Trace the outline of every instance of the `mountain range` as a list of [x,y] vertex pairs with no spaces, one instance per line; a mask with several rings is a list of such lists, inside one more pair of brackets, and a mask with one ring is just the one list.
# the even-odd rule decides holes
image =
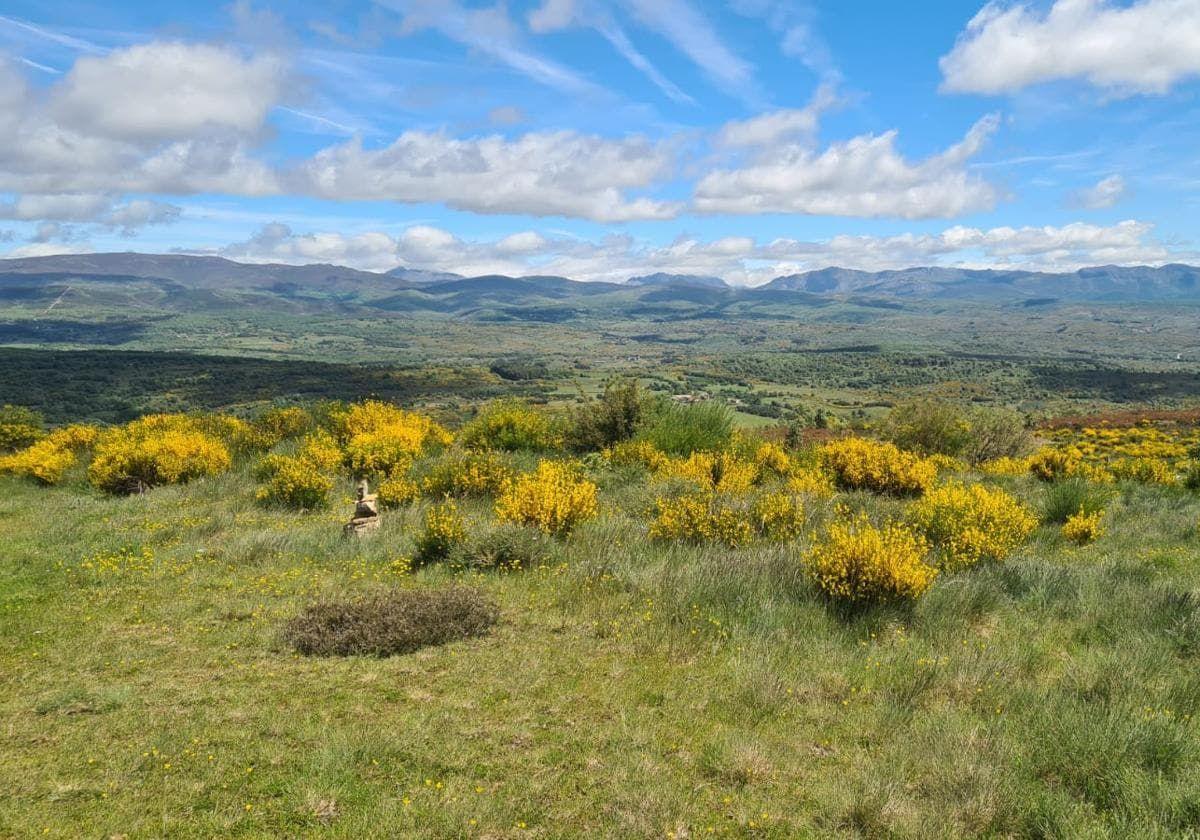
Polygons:
[[120,308],[121,302],[185,312],[190,308],[279,307],[292,311],[335,307],[389,311],[430,311],[491,320],[569,320],[594,311],[655,317],[698,317],[701,312],[716,316],[781,305],[823,306],[839,302],[872,306],[907,306],[935,300],[1028,305],[1081,302],[1200,303],[1200,267],[1177,264],[1154,267],[1100,266],[1067,273],[925,267],[869,272],[834,267],[777,277],[761,287],[736,288],[713,276],[661,273],[630,277],[626,283],[580,282],[565,277],[488,275],[472,277],[400,267],[382,274],[329,264],[299,265],[241,263],[219,257],[175,254],[107,253],[0,259],[0,303],[52,301],[65,294]]

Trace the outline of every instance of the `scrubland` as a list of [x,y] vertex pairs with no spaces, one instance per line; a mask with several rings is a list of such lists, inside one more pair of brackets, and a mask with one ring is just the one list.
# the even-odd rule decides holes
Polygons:
[[[1200,479],[1197,426],[1168,419],[1030,429],[1026,417],[930,404],[903,405],[882,422],[821,436],[737,430],[719,405],[669,406],[620,383],[571,412],[500,401],[456,422],[378,402],[281,407],[253,416],[155,415],[118,427],[42,426],[34,416],[6,409],[0,431],[0,669],[0,835],[65,837],[412,837],[1181,836],[1200,826]],[[358,477],[368,476],[383,508],[381,529],[365,538],[342,537]]]

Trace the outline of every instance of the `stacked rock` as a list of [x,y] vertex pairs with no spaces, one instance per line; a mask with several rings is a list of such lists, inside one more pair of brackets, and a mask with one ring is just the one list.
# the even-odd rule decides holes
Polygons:
[[359,536],[378,529],[380,524],[380,519],[376,495],[368,492],[368,482],[364,479],[358,483],[356,502],[353,518],[344,527],[344,536]]

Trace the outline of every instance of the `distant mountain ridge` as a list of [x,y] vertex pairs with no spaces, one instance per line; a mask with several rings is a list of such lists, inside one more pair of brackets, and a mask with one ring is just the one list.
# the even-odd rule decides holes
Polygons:
[[721,307],[744,301],[765,305],[833,300],[864,301],[891,299],[899,302],[931,300],[1019,303],[1032,300],[1043,302],[1200,302],[1200,267],[1178,264],[1150,267],[1097,266],[1063,274],[1020,270],[919,267],[873,272],[833,267],[777,277],[765,285],[752,288],[731,287],[719,277],[661,272],[631,277],[626,283],[583,282],[564,277],[487,275],[474,277],[403,267],[380,273],[327,264],[296,265],[242,263],[216,256],[130,253],[76,254],[0,260],[0,288],[33,288],[73,282],[114,284],[149,283],[177,293],[264,293],[305,300],[333,295],[346,304],[455,311],[513,307],[564,306],[574,300],[581,306],[610,299],[624,306],[632,302],[656,310],[678,305]]
[[625,282],[629,286],[661,286],[672,285],[697,286],[717,288],[730,288],[723,278],[712,276],[658,272],[653,274],[631,277]]
[[1097,266],[1068,273],[1054,273],[1014,270],[925,267],[869,272],[834,267],[779,277],[758,288],[800,291],[823,295],[865,295],[904,298],[940,298],[997,300],[1042,297],[1076,300],[1114,300],[1147,301],[1185,299],[1200,299],[1200,268],[1181,264],[1170,264],[1160,267]]

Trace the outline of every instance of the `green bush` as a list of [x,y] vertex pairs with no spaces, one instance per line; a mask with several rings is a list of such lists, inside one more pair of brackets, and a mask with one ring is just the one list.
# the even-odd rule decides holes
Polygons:
[[698,451],[718,451],[727,447],[732,439],[734,423],[732,410],[723,403],[705,402],[682,405],[663,400],[657,404],[637,437],[652,444],[660,451],[669,455],[686,456]]
[[880,436],[901,448],[927,455],[939,454],[958,458],[964,455],[971,441],[971,426],[960,407],[941,401],[925,399],[899,404],[890,411],[881,424]]
[[1182,485],[1188,489],[1195,490],[1200,490],[1200,460],[1196,460],[1188,463],[1183,470]]
[[459,435],[459,442],[467,449],[511,451],[544,451],[561,448],[563,440],[561,425],[556,419],[518,400],[501,400],[485,406],[474,419],[463,428]]
[[1042,504],[1042,520],[1049,523],[1063,523],[1076,514],[1082,513],[1089,515],[1103,511],[1108,499],[1108,494],[1081,478],[1068,478],[1049,484],[1046,489]]
[[443,590],[399,590],[369,595],[352,600],[331,601],[309,605],[286,625],[283,632],[284,642],[303,655],[338,656],[362,655],[382,657],[409,653],[426,647],[484,635],[498,619],[498,608],[476,590],[464,587],[451,587]]
[[1032,437],[1021,414],[1009,410],[977,407],[965,408],[944,401],[925,399],[907,402],[896,406],[886,417],[880,427],[880,435],[903,449],[915,451],[928,455],[938,454],[965,459],[975,464],[1002,457],[1021,457],[1032,449]]
[[480,568],[504,570],[529,569],[543,564],[549,556],[550,542],[543,534],[535,529],[518,525],[505,524],[483,535],[469,547],[466,553],[466,560],[470,565]]
[[571,414],[568,435],[568,446],[578,452],[593,452],[602,450],[633,437],[646,411],[647,398],[635,379],[619,379],[607,383],[602,394],[574,409]]
[[971,430],[971,439],[963,456],[974,465],[1004,457],[1018,458],[1028,454],[1034,449],[1034,439],[1026,424],[1026,418],[1018,412],[1004,409],[975,408],[968,413],[968,420]]

